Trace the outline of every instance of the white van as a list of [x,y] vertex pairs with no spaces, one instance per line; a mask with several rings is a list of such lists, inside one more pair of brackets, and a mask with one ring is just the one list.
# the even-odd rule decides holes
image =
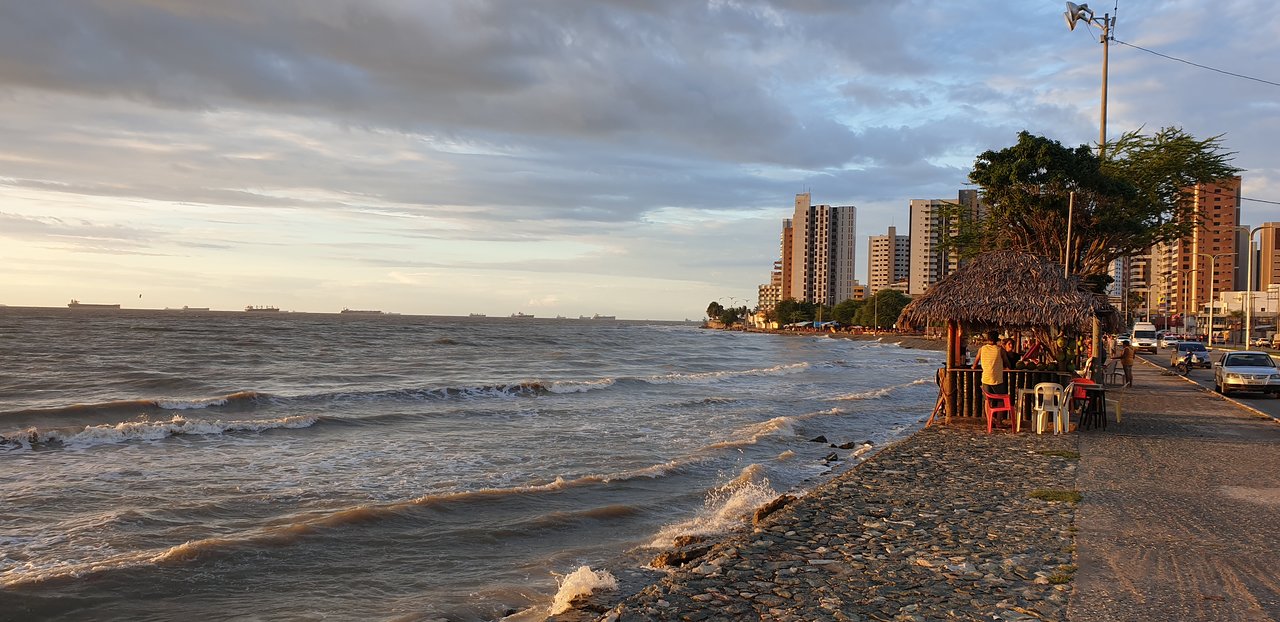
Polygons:
[[1131,343],[1138,352],[1149,352],[1153,354],[1158,354],[1159,345],[1157,333],[1155,325],[1151,323],[1141,322],[1135,323],[1131,332]]

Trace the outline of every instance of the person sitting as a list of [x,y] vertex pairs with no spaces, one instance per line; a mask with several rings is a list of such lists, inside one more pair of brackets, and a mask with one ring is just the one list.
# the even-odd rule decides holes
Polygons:
[[1004,375],[1006,352],[998,345],[998,333],[990,330],[987,334],[987,342],[978,351],[973,364],[973,369],[981,368],[983,373],[981,381],[985,392],[992,394],[1008,394]]

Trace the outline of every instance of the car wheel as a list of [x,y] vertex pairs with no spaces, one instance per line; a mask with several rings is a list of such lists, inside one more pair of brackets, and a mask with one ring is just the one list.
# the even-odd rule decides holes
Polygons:
[[1223,394],[1222,385],[1218,383],[1216,379],[1215,378],[1214,387],[1214,391],[1220,394]]

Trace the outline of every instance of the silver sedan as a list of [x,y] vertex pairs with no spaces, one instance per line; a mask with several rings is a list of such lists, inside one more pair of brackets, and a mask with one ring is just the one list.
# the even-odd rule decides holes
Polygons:
[[1280,395],[1280,368],[1267,352],[1256,351],[1228,352],[1214,365],[1214,389],[1224,395],[1232,391],[1250,391],[1263,392],[1273,396]]

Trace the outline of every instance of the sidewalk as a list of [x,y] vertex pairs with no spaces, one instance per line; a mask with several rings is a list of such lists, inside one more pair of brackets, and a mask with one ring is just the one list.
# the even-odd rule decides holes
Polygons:
[[1081,433],[1077,487],[1084,495],[1076,513],[1078,570],[1066,619],[1076,622],[1135,620],[1229,621],[1280,620],[1280,426],[1223,400],[1176,377],[1163,376],[1151,365],[1135,366],[1135,388],[1122,393],[1123,424],[1101,433]]

